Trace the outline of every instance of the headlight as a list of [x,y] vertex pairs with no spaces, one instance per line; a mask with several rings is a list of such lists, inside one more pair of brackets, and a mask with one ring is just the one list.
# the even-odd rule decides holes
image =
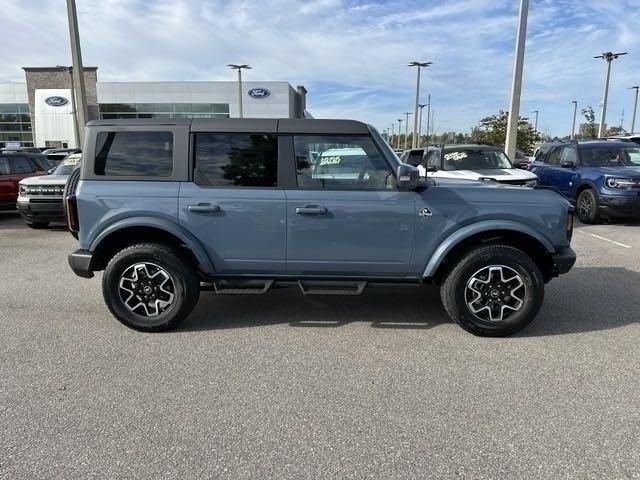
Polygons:
[[531,179],[533,180],[529,180],[524,183],[525,186],[532,187],[536,186],[538,183],[538,179]]
[[606,179],[606,187],[614,189],[629,189],[634,187],[637,183],[634,179],[628,178],[623,178],[611,177]]

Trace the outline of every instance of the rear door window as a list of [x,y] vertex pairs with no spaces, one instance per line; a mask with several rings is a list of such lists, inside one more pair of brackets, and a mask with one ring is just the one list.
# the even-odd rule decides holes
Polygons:
[[34,163],[25,157],[16,156],[11,158],[11,167],[12,173],[17,174],[27,174],[36,173],[37,169]]
[[228,133],[224,134],[212,133],[197,133],[194,138],[195,166],[195,182],[202,186],[223,187],[242,187],[273,188],[277,186],[277,139],[276,135],[253,133]]
[[169,132],[143,132],[139,131],[123,132],[99,132],[96,141],[95,174],[102,176],[128,176],[151,177],[170,177],[173,172],[173,134]]
[[562,153],[563,148],[561,147],[555,147],[549,154],[546,158],[545,164],[546,163],[555,166],[560,166],[560,160]]
[[5,158],[0,157],[0,175],[7,175],[11,174],[8,160]]

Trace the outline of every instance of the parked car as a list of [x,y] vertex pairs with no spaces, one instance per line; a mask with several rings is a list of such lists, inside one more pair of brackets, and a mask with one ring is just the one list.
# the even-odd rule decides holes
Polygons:
[[422,161],[417,166],[421,175],[439,179],[443,178],[494,181],[511,185],[530,186],[535,186],[538,180],[536,175],[528,171],[514,167],[503,150],[495,146],[479,144],[468,144],[464,145],[447,145],[440,147],[429,147]]
[[37,161],[32,158],[32,154],[27,154],[11,152],[9,153],[0,153],[0,210],[12,210],[16,208],[16,203],[18,195],[18,184],[22,179],[33,176],[46,174],[47,167],[42,165]]
[[63,207],[63,192],[67,181],[73,170],[79,166],[82,154],[76,153],[67,156],[53,171],[50,175],[25,178],[19,182],[19,195],[17,199],[18,210],[30,228],[45,228],[54,222],[65,222],[65,217]]
[[630,134],[607,137],[608,140],[615,140],[630,141],[640,145],[640,134],[635,133],[637,134]]
[[297,119],[164,119],[160,120],[95,120],[88,124],[81,168],[73,173],[64,191],[69,230],[79,239],[80,248],[68,257],[73,272],[88,279],[103,269],[102,284],[105,301],[112,314],[125,325],[143,331],[167,330],[179,324],[195,307],[202,284],[220,294],[264,294],[275,284],[298,286],[303,294],[359,295],[369,283],[393,282],[399,286],[421,283],[439,284],[446,312],[461,326],[476,335],[499,336],[519,331],[535,317],[542,303],[545,283],[572,268],[576,257],[570,246],[574,218],[569,202],[553,190],[520,188],[488,182],[420,179],[416,168],[402,163],[373,127],[356,121]]
[[52,164],[56,167],[69,155],[75,153],[81,153],[81,149],[57,148],[53,149],[48,149],[42,152]]
[[530,170],[530,167],[533,161],[532,157],[527,156],[522,150],[516,148],[515,157],[513,161],[513,167],[518,168],[525,170]]
[[412,149],[406,150],[399,155],[401,161],[404,163],[415,166],[420,165],[423,159],[425,152],[425,148],[418,148],[416,149]]
[[640,146],[632,142],[611,140],[593,140],[566,143],[560,142],[544,145],[545,153],[539,156],[531,169],[538,175],[541,184],[555,188],[576,205],[577,215],[583,223],[597,223],[603,218],[616,218],[631,217],[640,218]]

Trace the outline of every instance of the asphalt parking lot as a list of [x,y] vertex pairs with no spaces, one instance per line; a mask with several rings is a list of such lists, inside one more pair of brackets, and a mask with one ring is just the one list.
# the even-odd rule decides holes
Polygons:
[[262,297],[219,297],[204,292],[195,313],[177,332],[147,335],[127,329],[111,317],[103,303],[99,278],[87,281],[74,276],[67,266],[66,255],[75,248],[75,241],[65,230],[28,230],[15,213],[3,213],[0,222],[0,478],[227,478],[231,479],[490,478],[640,478],[640,223],[577,227],[573,243],[580,259],[571,273],[548,284],[545,303],[536,321],[522,333],[506,339],[481,339],[469,335],[446,319],[435,287],[371,288],[361,297],[304,297],[292,289],[281,289]]

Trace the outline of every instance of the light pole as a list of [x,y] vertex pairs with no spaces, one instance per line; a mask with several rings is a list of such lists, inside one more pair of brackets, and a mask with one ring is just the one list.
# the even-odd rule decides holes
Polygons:
[[239,112],[239,118],[243,118],[242,83],[242,69],[251,69],[252,67],[246,64],[227,64],[233,70],[237,70],[238,74],[238,90]]
[[412,61],[408,63],[408,67],[417,67],[417,73],[416,90],[415,97],[414,118],[414,122],[412,144],[412,148],[416,149],[417,145],[418,120],[419,96],[420,88],[420,78],[421,68],[425,68],[433,64],[430,62],[424,62]]
[[75,142],[77,147],[81,146],[80,139],[79,127],[76,109],[75,93],[74,80],[72,71],[72,67],[66,66],[58,66],[55,68],[59,68],[69,74],[70,79],[71,103],[73,120],[74,126]]
[[574,101],[570,102],[574,104],[573,114],[573,118],[571,134],[571,140],[575,140],[575,130],[577,111],[577,106],[578,102],[574,100]]
[[405,129],[405,136],[404,149],[407,150],[408,146],[408,132],[409,132],[408,128],[409,120],[409,116],[413,114],[410,112],[405,112],[404,115],[406,116]]
[[539,112],[540,111],[536,110],[531,112],[535,114],[535,116],[534,131],[537,133],[538,118]]
[[75,102],[77,106],[75,116],[78,125],[78,146],[82,148],[84,137],[84,128],[88,118],[88,114],[84,76],[81,51],[78,28],[77,13],[75,0],[67,0],[67,9],[69,26],[72,61],[73,66],[72,73],[74,77],[74,86],[72,96],[77,92]]
[[526,36],[529,0],[521,0],[520,6],[518,28],[516,42],[516,47],[513,76],[508,121],[505,147],[506,153],[509,158],[515,158],[519,119],[520,101],[522,86],[522,81]]
[[426,137],[425,141],[427,148],[429,144],[430,127],[431,111],[431,103],[430,94],[428,94],[427,109],[427,118],[426,133]]
[[391,125],[391,136],[389,144],[393,147],[393,138],[395,135],[395,123],[394,121]]
[[426,104],[420,104],[418,105],[419,109],[419,115],[418,134],[418,138],[417,147],[421,147],[420,146],[422,139],[422,116],[424,107],[428,105]]
[[617,53],[607,52],[603,52],[601,55],[593,57],[603,59],[607,62],[607,70],[602,104],[601,115],[598,134],[598,138],[602,138],[605,132],[604,131],[606,120],[606,115],[608,99],[608,94],[610,81],[611,67],[612,61],[620,56],[628,54],[625,52]]
[[636,115],[638,103],[638,94],[640,87],[640,86],[632,86],[634,87],[630,87],[630,89],[635,90],[635,99],[632,114],[631,131],[629,133],[634,134]]
[[[401,128],[403,120],[401,117],[398,121],[399,126],[398,129],[398,142],[397,149],[399,149],[401,148],[401,144],[400,137],[402,129]],[[405,142],[406,144],[406,140],[405,138]]]

